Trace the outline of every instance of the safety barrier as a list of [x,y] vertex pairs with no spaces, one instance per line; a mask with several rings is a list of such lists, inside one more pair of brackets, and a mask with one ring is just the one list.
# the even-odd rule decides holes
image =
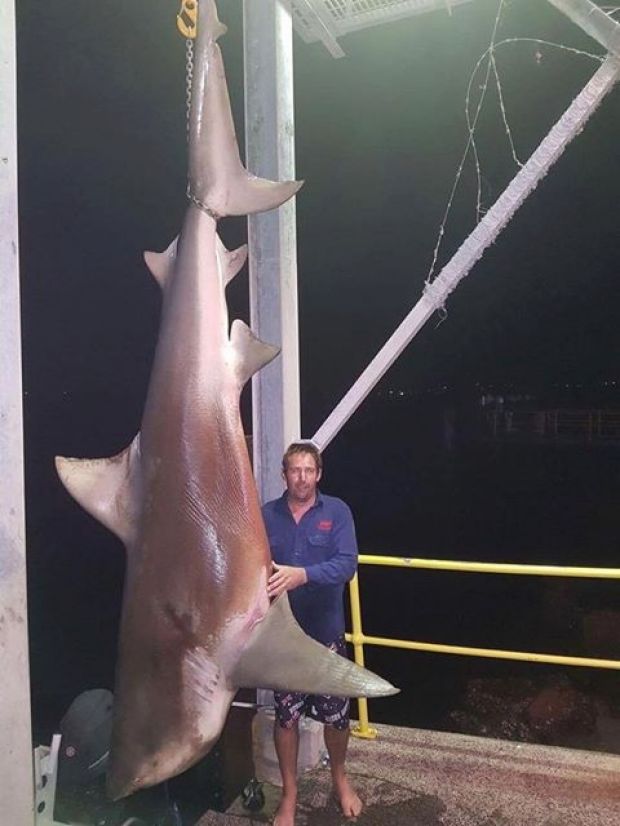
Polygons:
[[495,409],[487,413],[486,420],[494,439],[505,438],[534,437],[544,440],[598,442],[620,442],[620,411],[613,409],[553,409],[545,410]]
[[[353,644],[355,663],[364,666],[364,645],[370,645],[428,652],[555,664],[560,665],[613,669],[620,670],[620,661],[596,658],[576,657],[543,653],[478,648],[368,636],[363,633],[358,573],[349,584],[352,632],[346,635],[346,639]],[[620,579],[620,568],[572,567],[502,563],[489,563],[409,558],[360,554],[359,563],[363,565],[474,573],[606,579]],[[368,707],[367,700],[362,698],[358,700],[359,722],[352,732],[355,736],[371,739],[376,737],[376,730],[369,726]]]

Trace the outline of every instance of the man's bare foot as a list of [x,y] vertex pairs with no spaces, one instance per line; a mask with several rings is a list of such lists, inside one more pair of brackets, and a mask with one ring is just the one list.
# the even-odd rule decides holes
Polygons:
[[363,808],[363,803],[345,776],[334,789],[335,798],[341,809],[343,815],[347,818],[355,819],[360,815]]
[[294,826],[295,820],[296,798],[292,797],[283,796],[277,811],[272,822],[273,826]]

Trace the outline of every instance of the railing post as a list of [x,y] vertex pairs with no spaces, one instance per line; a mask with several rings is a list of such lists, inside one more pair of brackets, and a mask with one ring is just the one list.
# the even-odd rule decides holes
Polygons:
[[[351,639],[354,650],[354,659],[357,665],[364,667],[364,656],[363,643],[364,639],[361,615],[361,606],[358,574],[356,573],[349,584],[350,601],[351,607],[352,631]],[[358,698],[358,705],[359,723],[352,730],[353,735],[361,738],[374,739],[377,735],[377,730],[369,726],[368,705],[366,698]]]

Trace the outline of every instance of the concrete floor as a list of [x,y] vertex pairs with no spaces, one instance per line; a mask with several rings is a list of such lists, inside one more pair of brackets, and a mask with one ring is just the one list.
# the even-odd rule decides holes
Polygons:
[[[403,728],[379,725],[379,738],[373,741],[351,738],[348,762],[349,773],[365,803],[365,810],[357,821],[358,826],[620,826],[620,756]],[[339,813],[330,796],[329,769],[319,768],[306,773],[301,780],[297,826],[335,826],[348,822]],[[245,812],[237,800],[226,814],[207,812],[197,826],[241,826],[269,822],[278,804],[280,789],[265,784],[266,806],[257,816]]]

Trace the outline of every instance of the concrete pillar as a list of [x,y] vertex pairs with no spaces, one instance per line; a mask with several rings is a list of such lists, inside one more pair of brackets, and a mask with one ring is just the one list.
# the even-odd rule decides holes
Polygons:
[[15,12],[13,0],[0,0],[0,460],[1,472],[0,495],[0,662],[2,670],[0,694],[0,821],[8,826],[30,826],[34,821],[27,618],[23,462],[23,438],[18,240],[16,91],[15,64]]

